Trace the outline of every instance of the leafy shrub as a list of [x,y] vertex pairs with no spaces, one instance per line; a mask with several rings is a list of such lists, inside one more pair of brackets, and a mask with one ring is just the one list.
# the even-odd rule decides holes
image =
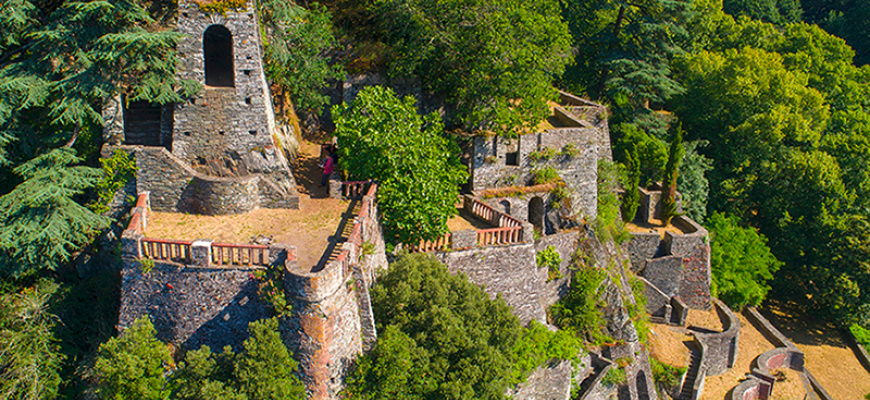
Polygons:
[[351,104],[343,104],[333,108],[341,164],[354,180],[374,179],[379,182],[378,203],[387,237],[405,243],[416,243],[422,239],[435,240],[448,232],[446,221],[456,213],[455,203],[459,192],[459,186],[467,181],[467,170],[460,162],[458,145],[444,136],[443,124],[437,112],[422,116],[418,114],[414,98],[410,96],[401,101],[390,88],[376,86],[363,89]]
[[348,382],[348,397],[354,399],[411,398],[463,399],[478,398],[503,398],[506,389],[523,380],[531,370],[549,359],[574,359],[581,348],[581,342],[569,331],[552,333],[542,325],[534,323],[525,330],[501,298],[492,299],[478,286],[472,283],[463,275],[451,275],[445,266],[428,254],[404,254],[395,262],[372,290],[373,309],[380,334],[375,350],[359,359],[357,368],[351,373]]
[[624,226],[620,220],[620,204],[616,189],[619,181],[618,176],[618,170],[612,162],[605,160],[599,160],[598,165],[598,195],[597,216],[593,228],[599,240],[603,242],[613,239],[618,243],[621,243],[629,238],[630,234],[624,230]]
[[622,368],[618,368],[614,366],[609,369],[605,375],[601,380],[602,384],[609,386],[613,385],[617,385],[626,383],[627,379],[626,373]]
[[557,171],[552,167],[546,167],[542,168],[536,169],[532,171],[533,179],[534,184],[545,184],[550,183],[559,182],[561,179]]
[[568,158],[572,158],[577,157],[580,153],[580,151],[578,147],[573,143],[569,143],[562,147],[562,149],[561,154]]
[[544,267],[548,267],[548,282],[554,280],[560,279],[562,276],[559,267],[562,261],[561,257],[554,246],[549,246],[536,254],[536,260],[538,268]]
[[870,352],[870,329],[866,329],[858,324],[852,324],[849,329],[853,334],[858,342],[866,349]]
[[647,299],[645,295],[645,286],[641,280],[633,274],[629,274],[629,280],[634,298],[634,302],[624,302],[628,313],[633,322],[639,338],[642,343],[647,343],[650,331],[649,322],[649,317],[646,311]]
[[101,158],[100,162],[102,166],[103,176],[97,183],[95,189],[97,193],[97,200],[88,206],[93,212],[98,213],[109,211],[109,204],[113,199],[117,191],[123,187],[128,182],[135,177],[136,170],[138,170],[135,159],[127,152],[120,150],[115,150],[110,158]]
[[540,147],[534,151],[533,151],[528,154],[529,159],[534,162],[545,162],[552,159],[557,156],[558,152],[556,150],[549,147]]
[[265,269],[255,271],[254,276],[258,281],[258,294],[260,298],[265,300],[272,305],[273,309],[278,316],[288,316],[292,308],[285,296],[285,292],[283,289],[283,268],[276,266],[269,266]]
[[668,156],[668,148],[666,143],[655,137],[649,135],[644,131],[633,124],[622,123],[615,126],[612,131],[615,138],[613,149],[614,156],[623,158],[616,160],[627,165],[626,155],[632,154],[636,148],[639,156],[640,176],[640,186],[647,187],[661,179]]
[[766,283],[773,278],[773,273],[777,271],[782,263],[776,259],[767,245],[767,239],[753,228],[744,228],[739,226],[737,218],[715,212],[708,220],[708,226],[711,236],[712,293],[734,309],[741,309],[746,306],[756,306],[762,302],[771,288]]

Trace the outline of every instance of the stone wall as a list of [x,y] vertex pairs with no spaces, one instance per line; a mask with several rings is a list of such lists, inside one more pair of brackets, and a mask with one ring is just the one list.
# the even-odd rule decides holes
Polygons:
[[258,284],[252,273],[255,268],[202,268],[163,262],[154,262],[151,270],[146,273],[140,261],[133,259],[124,259],[122,272],[121,304],[119,314],[118,329],[122,331],[143,315],[149,315],[155,327],[158,339],[178,345],[185,350],[196,349],[207,344],[215,353],[228,345],[239,351],[242,341],[248,337],[248,323],[271,316],[271,307],[257,296]]
[[[219,13],[203,13],[195,1],[189,0],[179,0],[177,31],[184,36],[177,46],[180,64],[180,78],[192,80],[204,85],[204,90],[197,97],[176,105],[173,141],[173,154],[189,162],[195,161],[197,157],[211,158],[222,157],[228,148],[242,153],[255,149],[274,145],[272,135],[275,125],[271,99],[263,70],[261,43],[256,8],[253,1],[248,2],[242,10]],[[232,35],[233,87],[217,87],[205,86],[204,32],[212,25],[220,25],[228,29]]]
[[680,296],[685,304],[694,309],[709,309],[711,302],[710,286],[712,279],[711,275],[709,234],[707,230],[686,216],[673,217],[672,224],[683,232],[681,233],[666,231],[664,238],[660,239],[657,232],[646,232],[632,233],[632,238],[624,248],[628,252],[631,262],[631,269],[668,296]]
[[446,265],[451,273],[463,273],[475,284],[483,286],[484,290],[494,299],[499,293],[524,325],[534,319],[542,324],[546,323],[546,311],[544,305],[546,287],[547,269],[537,267],[535,257],[535,244],[524,244],[484,247],[467,250],[435,253],[436,257]]
[[717,299],[714,299],[715,308],[723,325],[723,330],[719,332],[693,331],[691,332],[698,340],[704,344],[705,351],[702,357],[703,367],[706,371],[707,376],[721,375],[733,366],[737,356],[740,327],[739,321],[732,311],[723,303]]
[[368,289],[374,284],[376,271],[386,267],[385,245],[375,200],[377,184],[370,184],[362,200],[363,204],[347,241],[342,246],[338,256],[320,271],[306,271],[299,269],[295,263],[287,263],[285,273],[285,291],[293,303],[293,312],[286,322],[285,341],[300,363],[301,375],[311,399],[335,399],[344,387],[345,378],[351,365],[365,348],[372,348],[377,337]]
[[[472,180],[472,191],[502,186],[513,186],[530,184],[533,176],[532,172],[535,168],[554,167],[571,190],[571,204],[574,212],[593,218],[597,215],[597,166],[599,146],[595,141],[598,133],[595,128],[561,128],[539,133],[522,135],[517,139],[508,139],[480,136],[474,138],[473,144],[474,152],[471,160]],[[560,155],[545,161],[534,162],[529,158],[529,154],[539,148],[547,147],[560,152],[569,142],[579,150],[578,155],[571,157]],[[517,165],[507,165],[507,153],[516,153]]]
[[570,287],[572,272],[569,267],[573,256],[577,246],[577,242],[580,236],[580,231],[566,231],[546,236],[535,242],[535,251],[540,252],[552,245],[561,258],[561,262],[559,268],[561,278],[552,281],[546,282],[546,289],[540,293],[540,300],[543,304],[545,309],[556,303],[560,299],[568,294]]
[[751,374],[747,374],[747,379],[735,387],[731,392],[730,400],[746,400],[767,399],[771,397],[775,388],[775,378],[770,374],[771,370],[785,367],[799,372],[804,383],[804,387],[813,390],[807,394],[807,398],[818,398],[824,400],[833,400],[832,396],[827,392],[805,366],[803,353],[784,335],[765,318],[761,314],[755,307],[747,307],[744,311],[744,315],[765,337],[778,347],[761,354],[756,358]]
[[[116,148],[129,152],[135,157],[138,170],[136,174],[136,184],[138,193],[149,192],[153,209],[160,211],[197,213],[211,215],[242,213],[259,207],[274,208],[298,208],[299,197],[295,190],[289,192],[274,182],[273,178],[284,173],[279,171],[269,175],[255,174],[238,177],[219,177],[206,175],[196,171],[183,161],[174,156],[162,147],[128,146],[114,146],[106,145],[101,149],[103,157],[109,157]],[[292,176],[287,175],[279,182],[286,182],[288,178],[292,181]]]

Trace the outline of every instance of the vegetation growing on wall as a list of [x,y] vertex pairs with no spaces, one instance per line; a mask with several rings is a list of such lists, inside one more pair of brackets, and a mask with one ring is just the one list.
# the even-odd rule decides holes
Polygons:
[[557,325],[564,329],[574,330],[589,342],[598,343],[611,340],[602,333],[606,323],[601,310],[601,299],[600,292],[604,281],[607,276],[607,272],[596,267],[581,262],[579,265],[571,265],[575,270],[570,284],[571,289],[568,295],[555,304],[550,309],[550,314]]
[[559,268],[562,261],[561,257],[554,246],[549,246],[541,251],[536,253],[536,263],[539,268],[546,267],[548,270],[548,282],[562,278],[562,276]]

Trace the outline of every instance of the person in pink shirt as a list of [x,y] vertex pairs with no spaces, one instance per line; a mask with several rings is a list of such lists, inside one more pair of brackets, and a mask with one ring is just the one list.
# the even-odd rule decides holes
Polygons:
[[322,187],[326,186],[330,176],[334,170],[334,157],[332,151],[328,151],[326,159],[321,163],[321,167],[323,171],[323,176],[320,185]]

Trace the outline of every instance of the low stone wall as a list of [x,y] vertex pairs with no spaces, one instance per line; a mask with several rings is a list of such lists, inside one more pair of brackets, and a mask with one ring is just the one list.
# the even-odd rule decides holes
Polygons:
[[870,355],[863,345],[858,342],[857,339],[850,329],[842,329],[842,335],[853,348],[857,358],[864,368],[870,371]]
[[643,282],[645,290],[645,296],[647,300],[646,310],[653,322],[665,324],[670,322],[672,313],[671,298],[660,290],[654,285],[642,277],[638,278]]
[[213,215],[236,214],[247,212],[259,207],[259,176],[249,176],[234,178],[229,178],[195,175],[185,189],[183,196],[186,203],[185,209],[196,214]]
[[714,333],[695,331],[691,332],[697,339],[704,344],[706,350],[702,359],[706,375],[711,376],[720,375],[724,373],[733,366],[737,356],[740,327],[739,319],[734,314],[726,305],[717,299],[714,299],[715,308],[723,326],[723,331]]

